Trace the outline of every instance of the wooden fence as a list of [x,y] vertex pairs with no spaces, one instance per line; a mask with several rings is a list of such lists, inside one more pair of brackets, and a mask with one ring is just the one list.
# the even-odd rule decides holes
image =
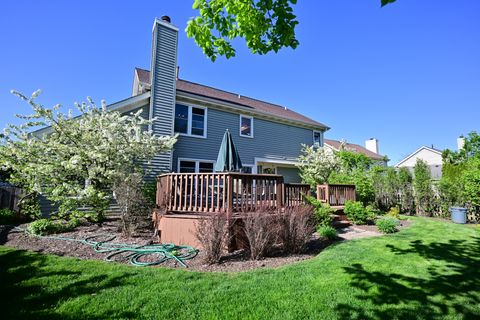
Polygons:
[[157,206],[169,212],[190,212],[194,213],[201,212],[244,212],[264,210],[270,210],[287,206],[292,207],[304,203],[304,195],[310,193],[309,185],[299,184],[285,184],[281,175],[258,174],[228,173],[170,173],[157,177]]

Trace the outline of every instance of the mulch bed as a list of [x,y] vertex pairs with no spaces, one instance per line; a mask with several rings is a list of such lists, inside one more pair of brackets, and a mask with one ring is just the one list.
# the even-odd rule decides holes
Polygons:
[[[201,250],[195,259],[187,260],[188,270],[211,272],[233,272],[244,271],[261,268],[273,268],[312,258],[317,255],[330,244],[344,240],[330,241],[322,239],[315,233],[308,244],[306,252],[302,254],[290,255],[285,255],[278,249],[272,255],[261,260],[249,260],[246,252],[242,250],[237,251],[224,256],[219,264],[210,265],[203,262],[203,254]],[[96,252],[90,247],[82,243],[60,240],[47,239],[30,235],[10,225],[0,225],[0,245],[37,252],[78,258],[82,259],[103,260],[107,254]],[[113,234],[117,237],[111,242],[134,244],[139,245],[153,243],[153,232],[141,236],[126,238],[119,233],[119,222],[115,220],[110,220],[99,224],[92,224],[81,226],[71,232],[67,232],[57,235],[63,237],[69,237],[82,240],[90,236],[102,234]],[[379,233],[375,225],[370,226],[354,226],[365,230]],[[159,266],[183,268],[170,261]],[[409,221],[402,220],[402,228],[409,225]],[[352,232],[349,239],[357,237],[356,232]],[[27,225],[22,223],[19,228],[25,229]]]
[[[356,225],[355,228],[361,229],[367,231],[380,232],[375,224],[370,224],[368,225]],[[400,230],[409,226],[410,226],[411,222],[410,220],[400,220],[400,225],[396,228]]]

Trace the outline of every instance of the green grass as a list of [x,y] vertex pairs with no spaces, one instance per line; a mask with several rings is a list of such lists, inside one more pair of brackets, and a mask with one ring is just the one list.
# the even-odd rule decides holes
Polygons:
[[138,268],[120,264],[111,264],[100,261],[85,261],[19,251],[0,246],[0,310],[3,319],[106,319],[133,318],[156,319],[386,319],[467,319],[480,317],[480,229],[443,222],[417,218],[411,227],[392,235],[346,242],[330,247],[313,259],[276,269],[230,274],[202,273],[161,268]]

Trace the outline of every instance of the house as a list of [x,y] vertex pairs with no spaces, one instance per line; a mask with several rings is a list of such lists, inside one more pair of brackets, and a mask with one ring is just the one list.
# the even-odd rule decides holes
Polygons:
[[152,161],[149,168],[154,176],[164,172],[212,172],[222,138],[226,128],[231,132],[236,146],[238,150],[246,173],[275,173],[284,176],[285,182],[300,182],[298,171],[296,167],[297,159],[300,154],[302,144],[323,146],[323,133],[330,128],[325,125],[298,113],[289,108],[178,78],[177,55],[178,28],[171,24],[168,16],[154,21],[151,70],[135,69],[132,93],[131,97],[111,105],[110,109],[127,113],[141,109],[145,118],[157,118],[151,127],[152,131],[159,135],[170,135],[179,134],[178,140],[171,151],[160,154]]
[[349,151],[357,153],[362,154],[373,160],[373,162],[379,165],[387,166],[388,159],[386,156],[379,154],[379,143],[377,139],[373,138],[365,141],[365,147],[360,146],[360,145],[343,141],[327,139],[324,139],[324,146],[334,151]]
[[410,169],[412,172],[417,160],[423,160],[429,166],[432,177],[432,179],[437,180],[441,178],[442,172],[442,165],[443,161],[442,156],[442,151],[432,147],[422,146],[412,153],[397,163],[395,166],[397,168],[405,167]]
[[413,169],[418,159],[426,162],[430,169],[432,179],[437,180],[441,178],[442,172],[442,151],[432,147],[422,146],[412,153],[403,159],[395,165],[396,168],[407,167],[413,174]]

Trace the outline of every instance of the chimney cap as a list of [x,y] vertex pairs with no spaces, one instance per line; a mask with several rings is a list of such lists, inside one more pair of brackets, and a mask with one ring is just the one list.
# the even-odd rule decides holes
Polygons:
[[165,15],[161,17],[161,20],[166,22],[171,23],[171,20],[169,16]]

